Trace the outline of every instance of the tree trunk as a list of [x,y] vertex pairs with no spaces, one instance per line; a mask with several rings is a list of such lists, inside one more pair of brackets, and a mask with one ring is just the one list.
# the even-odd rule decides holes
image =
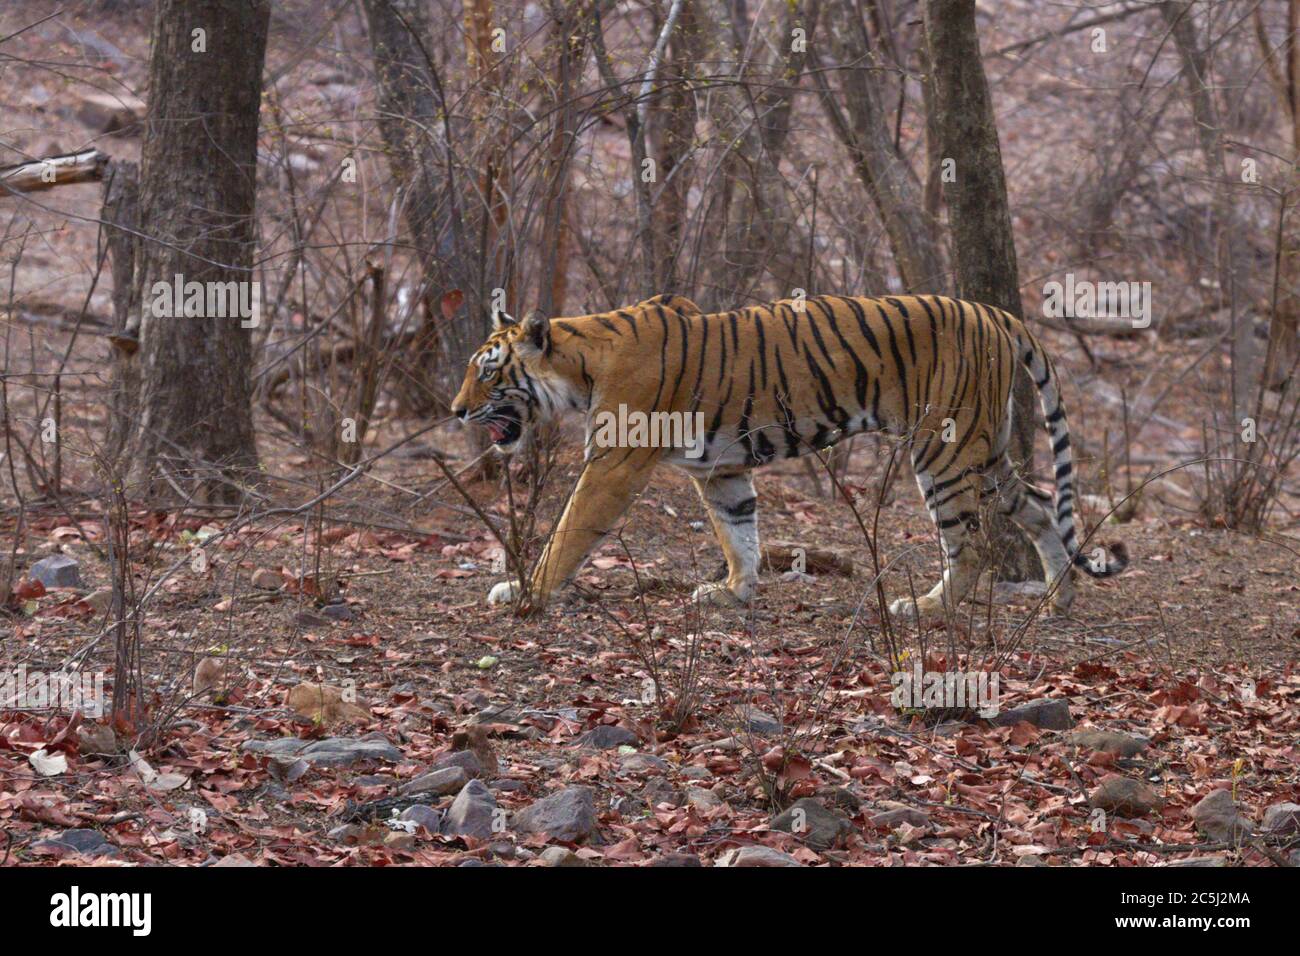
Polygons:
[[853,4],[836,4],[827,26],[834,54],[841,67],[840,95],[837,99],[824,71],[817,71],[823,108],[836,133],[849,152],[853,165],[882,221],[905,290],[920,293],[941,292],[944,273],[933,226],[925,214],[922,188],[911,166],[895,147],[878,86],[870,68],[878,61],[871,53],[865,27]]
[[[191,486],[205,500],[238,501],[242,483],[256,473],[257,459],[251,405],[251,326],[256,322],[252,265],[261,82],[270,10],[269,0],[158,0],[152,30],[148,108],[142,158],[140,222],[152,239],[143,243],[135,275],[144,296],[139,331],[140,405],[127,444],[132,463],[132,478],[154,489]],[[203,305],[192,299],[177,317],[169,307],[177,283],[201,283]]]
[[140,249],[139,232],[139,173],[137,164],[114,161],[108,166],[101,220],[105,223],[104,236],[110,260],[113,285],[113,331],[109,339],[112,346],[107,448],[107,457],[117,471],[121,455],[128,443],[139,397],[140,365],[135,358],[139,344],[141,288],[135,281],[135,272]]
[[[925,25],[934,82],[934,100],[940,155],[955,162],[956,181],[946,188],[958,296],[994,306],[1023,318],[1015,247],[996,122],[981,57],[975,18],[975,0],[926,0]],[[1024,370],[1017,367],[1013,389],[1013,421],[1009,455],[1023,472],[1032,469],[1037,409],[1034,388]],[[1041,577],[1041,568],[1029,540],[1006,520],[994,520],[990,534],[1001,563],[998,572],[1004,579],[1021,580]]]
[[[419,328],[402,360],[403,400],[411,410],[421,414],[437,408],[463,370],[463,361],[483,339],[482,308],[478,286],[465,267],[464,236],[451,165],[448,138],[448,115],[441,82],[428,50],[429,24],[425,0],[363,0],[380,91],[380,130],[388,151],[388,162],[401,195],[402,211],[423,271]],[[442,297],[459,288],[467,304],[466,321],[443,326]],[[450,366],[440,361],[444,340]]]
[[1242,314],[1241,304],[1250,301],[1244,287],[1245,276],[1237,261],[1239,247],[1234,201],[1225,178],[1225,148],[1218,112],[1208,78],[1208,65],[1199,43],[1191,4],[1166,2],[1160,8],[1180,55],[1208,182],[1212,191],[1213,234],[1218,238],[1215,256],[1221,308],[1230,308],[1233,321],[1232,387],[1233,422],[1253,413],[1253,399],[1258,381],[1258,356],[1250,317]]

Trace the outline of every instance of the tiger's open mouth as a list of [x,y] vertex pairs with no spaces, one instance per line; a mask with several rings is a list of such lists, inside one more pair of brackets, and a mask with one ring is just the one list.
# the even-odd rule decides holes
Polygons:
[[494,445],[502,447],[513,445],[521,436],[523,427],[520,415],[511,407],[507,406],[496,411],[485,423]]

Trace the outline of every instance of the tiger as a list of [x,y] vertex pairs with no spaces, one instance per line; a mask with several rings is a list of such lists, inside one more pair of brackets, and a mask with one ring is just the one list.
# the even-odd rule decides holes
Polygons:
[[[524,614],[537,613],[583,564],[591,550],[619,521],[661,462],[686,473],[694,483],[726,559],[726,580],[699,585],[691,597],[705,604],[744,605],[756,596],[761,559],[753,470],[766,464],[820,451],[857,434],[876,432],[906,440],[915,478],[943,548],[942,577],[924,596],[890,603],[891,615],[932,615],[957,606],[980,576],[973,539],[984,505],[992,504],[1027,534],[1038,553],[1054,613],[1066,615],[1073,601],[1073,569],[1101,579],[1120,573],[1129,563],[1122,543],[1085,557],[1075,530],[1072,446],[1057,374],[1043,346],[1018,318],[996,307],[932,294],[865,298],[821,294],[708,315],[683,295],[663,294],[610,312],[553,320],[535,309],[519,320],[497,311],[489,338],[472,356],[450,411],[462,422],[485,427],[494,448],[509,456],[534,426],[576,412],[587,425],[582,473],[531,574]],[[1030,374],[1038,392],[1053,455],[1054,496],[1021,479],[1008,454],[1012,428],[1012,382],[1017,363]],[[689,447],[650,442],[600,443],[596,423],[621,410],[650,415],[676,411],[704,425]],[[522,590],[517,579],[493,585],[488,604],[514,603]]]

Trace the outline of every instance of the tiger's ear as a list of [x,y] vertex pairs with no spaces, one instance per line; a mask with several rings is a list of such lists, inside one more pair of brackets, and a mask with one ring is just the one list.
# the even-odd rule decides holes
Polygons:
[[503,329],[517,324],[517,321],[503,310],[493,309],[492,315],[493,325],[493,331],[498,332]]
[[550,320],[545,314],[538,310],[532,310],[526,316],[521,325],[522,335],[519,343],[525,343],[540,353],[549,353],[550,339]]
[[658,295],[638,303],[638,307],[659,306],[673,310],[685,315],[701,314],[702,310],[693,301],[683,296],[669,293]]

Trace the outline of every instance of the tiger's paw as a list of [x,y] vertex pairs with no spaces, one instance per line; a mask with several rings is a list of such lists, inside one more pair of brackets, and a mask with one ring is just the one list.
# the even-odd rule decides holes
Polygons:
[[932,616],[943,611],[943,602],[941,598],[932,598],[927,595],[918,598],[914,601],[910,599],[899,599],[890,603],[889,608],[891,616],[906,620],[915,620],[918,614],[922,617]]
[[510,604],[514,602],[520,590],[520,583],[516,580],[508,580],[494,585],[490,590],[487,600],[488,605]]
[[726,583],[709,583],[696,588],[692,595],[692,600],[705,606],[724,607],[736,607],[751,600],[754,590],[752,586],[743,588],[741,594],[737,594]]

